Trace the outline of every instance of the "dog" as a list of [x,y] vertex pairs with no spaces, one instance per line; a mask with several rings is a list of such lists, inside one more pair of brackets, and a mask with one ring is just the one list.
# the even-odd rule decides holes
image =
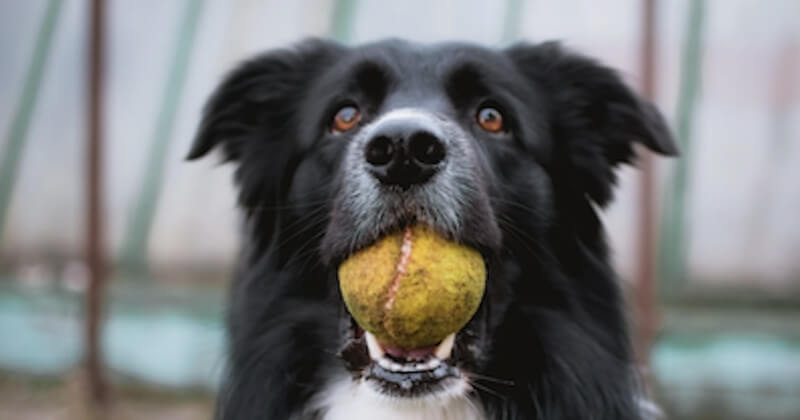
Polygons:
[[[620,288],[609,260],[609,249],[598,213],[611,201],[618,166],[635,160],[635,143],[662,155],[676,155],[676,146],[660,112],[626,86],[615,71],[556,42],[516,44],[500,50],[463,43],[419,44],[393,39],[352,47],[314,38],[245,61],[227,75],[207,102],[188,160],[197,159],[217,148],[234,165],[244,242],[229,302],[227,368],[217,401],[216,419],[385,419],[645,419]],[[355,323],[343,303],[336,268],[353,253],[413,223],[425,224],[445,237],[481,252],[487,271],[486,290],[476,314],[457,334],[451,346],[424,354],[429,368],[396,354],[388,365],[386,351]]]

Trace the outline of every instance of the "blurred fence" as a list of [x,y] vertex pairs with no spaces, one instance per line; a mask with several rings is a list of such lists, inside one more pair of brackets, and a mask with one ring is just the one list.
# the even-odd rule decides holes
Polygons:
[[[631,84],[638,85],[637,63],[639,27],[637,0],[607,2],[601,7],[590,1],[542,2],[418,1],[391,3],[376,1],[257,1],[219,2],[149,1],[109,3],[106,182],[111,248],[116,261],[143,259],[141,253],[155,265],[229,264],[235,254],[237,229],[228,167],[212,171],[213,161],[187,165],[182,162],[204,99],[223,72],[237,61],[257,51],[285,45],[307,36],[334,34],[356,43],[395,35],[421,41],[464,39],[497,46],[509,39],[559,39],[620,69]],[[792,286],[800,269],[800,220],[795,216],[800,200],[796,179],[800,176],[798,65],[800,4],[792,0],[774,0],[767,6],[755,1],[707,1],[697,99],[690,135],[685,213],[688,278],[711,285],[758,284],[758,288],[783,289]],[[55,37],[19,160],[2,240],[3,262],[34,263],[41,259],[67,261],[81,257],[82,172],[84,107],[86,11],[84,2],[66,1],[55,28]],[[19,103],[46,0],[3,3],[1,51],[5,64],[0,76],[0,126],[9,127]],[[677,121],[683,43],[691,1],[660,2],[659,13],[656,99],[672,121]],[[635,171],[625,170],[617,204],[608,212],[607,218],[622,272],[629,275],[633,265]],[[660,163],[664,175],[677,163]]]

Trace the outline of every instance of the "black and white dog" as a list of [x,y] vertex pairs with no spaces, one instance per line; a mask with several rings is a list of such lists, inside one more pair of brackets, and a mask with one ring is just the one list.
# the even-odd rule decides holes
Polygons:
[[[208,103],[188,159],[198,159],[217,146],[236,167],[239,203],[244,213],[245,244],[230,302],[228,371],[218,401],[217,419],[382,419],[639,419],[643,417],[621,296],[597,212],[611,201],[617,165],[634,159],[634,142],[667,156],[677,151],[660,113],[625,86],[614,71],[552,43],[516,45],[500,51],[461,43],[426,45],[390,40],[354,48],[312,39],[289,49],[272,51],[245,62],[226,77]],[[477,314],[454,338],[426,356],[427,364],[388,354],[352,321],[342,302],[337,279],[337,265],[352,253],[412,223],[423,223],[452,239],[481,251],[488,270],[486,293]]]

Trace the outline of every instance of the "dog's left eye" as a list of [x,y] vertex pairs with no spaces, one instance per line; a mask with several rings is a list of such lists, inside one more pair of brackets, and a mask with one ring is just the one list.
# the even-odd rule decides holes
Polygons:
[[476,116],[477,122],[481,128],[490,133],[498,133],[504,130],[505,128],[503,121],[503,114],[496,108],[488,106],[480,109],[479,110]]
[[337,111],[333,119],[331,127],[332,131],[341,133],[351,130],[360,121],[360,113],[357,107],[350,105],[341,108]]

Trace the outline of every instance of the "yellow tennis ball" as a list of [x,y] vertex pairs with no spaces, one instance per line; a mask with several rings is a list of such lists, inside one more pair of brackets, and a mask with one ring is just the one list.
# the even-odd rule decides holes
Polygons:
[[386,236],[373,245],[356,253],[342,263],[339,268],[339,283],[345,304],[358,324],[382,342],[406,349],[418,349],[436,345],[448,335],[461,329],[472,317],[477,310],[484,292],[486,271],[482,256],[478,251],[446,239],[425,225],[416,225],[394,234]]

